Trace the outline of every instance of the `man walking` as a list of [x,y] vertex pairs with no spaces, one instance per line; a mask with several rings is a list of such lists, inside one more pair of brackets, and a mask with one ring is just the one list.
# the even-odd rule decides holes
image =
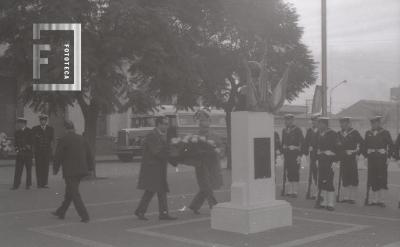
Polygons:
[[340,169],[342,180],[342,184],[344,188],[343,192],[344,196],[342,201],[338,201],[353,204],[355,204],[355,198],[359,181],[358,174],[357,159],[362,150],[363,140],[359,132],[352,127],[350,122],[351,118],[347,117],[343,117],[339,119],[341,127],[341,131],[338,132],[339,144],[339,153]]
[[48,126],[48,115],[40,115],[39,117],[40,125],[36,126],[32,128],[34,153],[37,183],[38,188],[48,188],[48,181],[49,165],[50,159],[52,155],[52,148],[51,146],[53,142],[54,136],[54,129],[50,126]]
[[325,117],[320,117],[318,121],[319,132],[317,144],[318,177],[318,185],[319,193],[322,197],[324,201],[320,202],[320,198],[318,194],[316,208],[324,208],[329,211],[333,211],[334,209],[335,192],[333,178],[334,180],[334,172],[332,167],[333,163],[337,160],[337,152],[338,142],[337,133],[329,128],[329,119]]
[[13,186],[10,190],[15,190],[19,188],[24,167],[25,167],[26,171],[26,189],[29,189],[32,184],[31,172],[32,166],[32,137],[31,130],[27,126],[27,120],[23,118],[18,118],[16,122],[17,122],[17,129],[15,133],[14,138],[16,154],[16,159],[14,179]]
[[66,186],[65,191],[65,197],[61,206],[54,212],[52,214],[63,220],[67,211],[72,201],[81,219],[81,222],[85,223],[89,222],[89,215],[83,202],[79,190],[79,185],[82,178],[89,175],[93,169],[94,165],[93,157],[89,145],[82,136],[75,133],[73,122],[67,121],[63,124],[66,130],[66,134],[59,139],[56,150],[54,164],[54,169],[53,173],[56,175],[61,167]]
[[376,206],[385,207],[384,198],[384,190],[388,190],[387,181],[387,170],[388,166],[387,162],[388,158],[393,157],[393,142],[390,133],[381,126],[381,116],[376,116],[370,120],[371,124],[371,130],[366,131],[365,138],[364,155],[368,160],[368,168],[367,189],[372,188],[372,198],[370,204],[367,200],[366,204],[369,206]]
[[318,133],[319,135],[318,128],[318,115],[314,115],[311,117],[312,125],[307,131],[303,147],[303,153],[309,156],[309,177],[307,193],[306,199],[312,200],[316,199],[317,191],[318,191],[317,186],[317,147]]
[[285,122],[285,127],[282,132],[282,146],[284,158],[284,171],[286,175],[289,182],[289,186],[288,193],[285,195],[295,198],[297,197],[297,193],[298,185],[300,177],[300,165],[302,153],[302,147],[304,139],[303,134],[300,128],[294,125],[294,117],[291,113],[284,116]]
[[[195,214],[199,214],[199,211],[205,201],[207,200],[210,210],[218,203],[214,195],[214,190],[218,189],[223,185],[222,179],[219,156],[217,153],[203,155],[196,160],[195,170],[196,178],[199,188],[198,192],[193,199],[189,207],[193,212]],[[199,122],[199,128],[198,135],[207,139],[207,141],[211,141],[215,142],[218,148],[219,139],[210,129],[211,122],[211,118],[209,114],[205,110],[201,110],[196,113],[196,118]]]
[[149,204],[155,193],[157,194],[159,207],[159,220],[174,220],[178,218],[168,215],[167,194],[169,191],[167,180],[168,150],[167,135],[168,125],[168,119],[165,117],[158,117],[155,122],[156,124],[156,128],[146,136],[144,143],[142,161],[139,176],[138,189],[144,190],[144,192],[140,202],[134,214],[141,220],[148,220],[145,215]]

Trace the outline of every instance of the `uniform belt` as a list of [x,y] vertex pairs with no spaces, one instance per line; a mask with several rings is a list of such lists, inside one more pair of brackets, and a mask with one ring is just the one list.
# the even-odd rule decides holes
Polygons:
[[367,152],[368,154],[375,153],[386,154],[386,150],[382,148],[383,149],[368,149]]
[[288,146],[284,146],[284,149],[287,149],[291,151],[298,150],[300,150],[300,147],[298,146],[290,145]]
[[358,150],[345,150],[345,153],[348,155],[352,155],[358,152]]
[[318,152],[319,155],[323,154],[329,156],[334,156],[335,154],[333,151],[329,150],[321,151],[320,149]]

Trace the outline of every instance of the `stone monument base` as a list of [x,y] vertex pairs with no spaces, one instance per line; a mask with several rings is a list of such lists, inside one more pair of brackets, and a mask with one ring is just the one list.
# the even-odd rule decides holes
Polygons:
[[221,203],[213,207],[211,214],[211,225],[212,229],[221,230],[238,233],[247,234],[261,232],[280,227],[292,225],[292,209],[289,203],[285,201],[276,200],[275,192],[274,145],[274,117],[272,114],[263,112],[232,112],[232,127],[231,131],[232,139],[232,170],[231,201],[228,203]]
[[230,203],[222,203],[218,204],[212,209],[211,216],[211,225],[212,229],[220,230],[244,234],[248,234],[261,232],[276,228],[292,225],[292,208],[288,202],[280,200],[275,200],[275,201],[266,203],[259,205],[243,206]]

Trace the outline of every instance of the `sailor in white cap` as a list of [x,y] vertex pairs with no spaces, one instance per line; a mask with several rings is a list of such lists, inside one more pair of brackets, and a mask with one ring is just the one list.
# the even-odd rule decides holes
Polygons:
[[[294,124],[294,114],[287,114],[284,116],[285,122],[285,127],[282,132],[282,148],[284,159],[284,182],[282,190],[282,194],[288,196],[295,198],[297,197],[297,193],[298,185],[300,178],[300,166],[302,154],[303,154],[302,149],[304,138],[302,131],[299,127]],[[286,177],[289,183],[288,193],[285,193],[285,187]]]
[[[387,175],[388,159],[394,156],[393,147],[393,142],[390,133],[382,127],[381,122],[382,116],[375,116],[370,119],[371,125],[371,129],[366,132],[365,136],[364,155],[368,160],[367,194],[365,201],[365,205],[370,206],[376,206],[385,207],[384,198],[384,191],[388,189],[387,182]],[[372,194],[371,203],[369,196],[370,189],[372,189]]]
[[26,171],[26,189],[29,189],[32,184],[31,174],[32,164],[32,140],[31,129],[27,127],[27,120],[21,117],[16,120],[17,125],[17,129],[14,136],[14,142],[16,154],[16,161],[15,168],[14,181],[13,185],[11,189],[15,190],[19,188],[24,167],[25,167]]
[[317,149],[318,129],[318,120],[319,114],[315,114],[311,116],[311,127],[307,130],[303,147],[303,153],[309,157],[309,170],[308,185],[307,189],[306,198],[307,199],[315,200],[318,192],[317,185]]
[[[340,170],[339,189],[342,184],[344,188],[343,193],[344,191],[343,201],[338,197],[338,202],[343,202],[353,204],[355,203],[355,199],[359,182],[358,175],[358,169],[357,164],[358,156],[361,154],[363,146],[363,139],[358,131],[351,126],[351,117],[341,117],[339,120],[341,128],[341,131],[338,132],[339,142],[339,148],[340,152],[339,156],[340,164]],[[338,196],[340,192],[338,189]]]
[[48,116],[42,113],[39,117],[40,124],[32,128],[33,138],[33,143],[35,162],[37,185],[38,188],[48,188],[48,181],[49,167],[50,159],[52,155],[52,145],[54,141],[54,129],[48,125]]
[[[338,140],[337,133],[329,128],[329,118],[325,117],[320,117],[318,121],[319,133],[317,144],[318,178],[318,187],[319,193],[316,202],[316,208],[323,208],[332,211],[334,210],[335,190],[333,180],[334,177],[333,164],[337,160],[337,156]],[[322,203],[320,196],[322,196],[323,200]]]

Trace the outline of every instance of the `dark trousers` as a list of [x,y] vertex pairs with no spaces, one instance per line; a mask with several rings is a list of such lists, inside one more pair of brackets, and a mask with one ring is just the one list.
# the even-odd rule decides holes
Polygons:
[[358,186],[359,183],[358,174],[357,160],[355,155],[351,155],[347,155],[341,159],[342,179],[342,183],[344,187],[353,186]]
[[199,210],[202,206],[204,204],[205,200],[207,200],[210,207],[210,208],[217,204],[217,201],[212,190],[200,190],[193,199],[189,208],[195,210]]
[[312,180],[313,180],[315,185],[317,185],[318,172],[317,161],[317,155],[312,153],[310,155],[310,165]]
[[39,151],[35,153],[35,165],[36,171],[37,185],[38,187],[42,187],[48,185],[49,166],[50,158],[50,153],[47,151]]
[[27,187],[32,185],[32,178],[31,174],[32,166],[32,156],[29,154],[17,154],[16,159],[15,170],[13,187],[17,188],[19,187],[21,183],[21,179],[24,167],[26,168],[26,185]]
[[289,182],[299,182],[300,176],[300,165],[297,161],[298,156],[299,158],[300,153],[297,151],[286,151],[284,154],[284,165],[286,169],[287,173],[287,178]]
[[86,208],[82,200],[81,196],[79,192],[79,187],[81,179],[82,178],[78,176],[76,177],[68,177],[64,178],[66,186],[65,191],[65,196],[64,200],[61,206],[55,211],[59,215],[64,216],[70,205],[72,201],[75,207],[75,208],[79,215],[82,219],[89,219],[89,216]]
[[387,158],[385,155],[377,154],[370,154],[368,157],[368,178],[369,184],[371,187],[373,191],[386,190],[388,189],[387,183],[388,171]]
[[334,180],[334,172],[332,168],[333,160],[330,156],[321,155],[318,160],[318,187],[320,190],[324,190],[329,192],[333,192],[335,191],[333,178]]
[[[145,214],[150,203],[153,197],[156,192],[146,190],[143,194],[143,195],[139,204],[136,210],[136,213],[143,214]],[[159,214],[162,215],[167,215],[168,213],[167,199],[167,195],[166,192],[157,192],[158,201],[159,209]]]

